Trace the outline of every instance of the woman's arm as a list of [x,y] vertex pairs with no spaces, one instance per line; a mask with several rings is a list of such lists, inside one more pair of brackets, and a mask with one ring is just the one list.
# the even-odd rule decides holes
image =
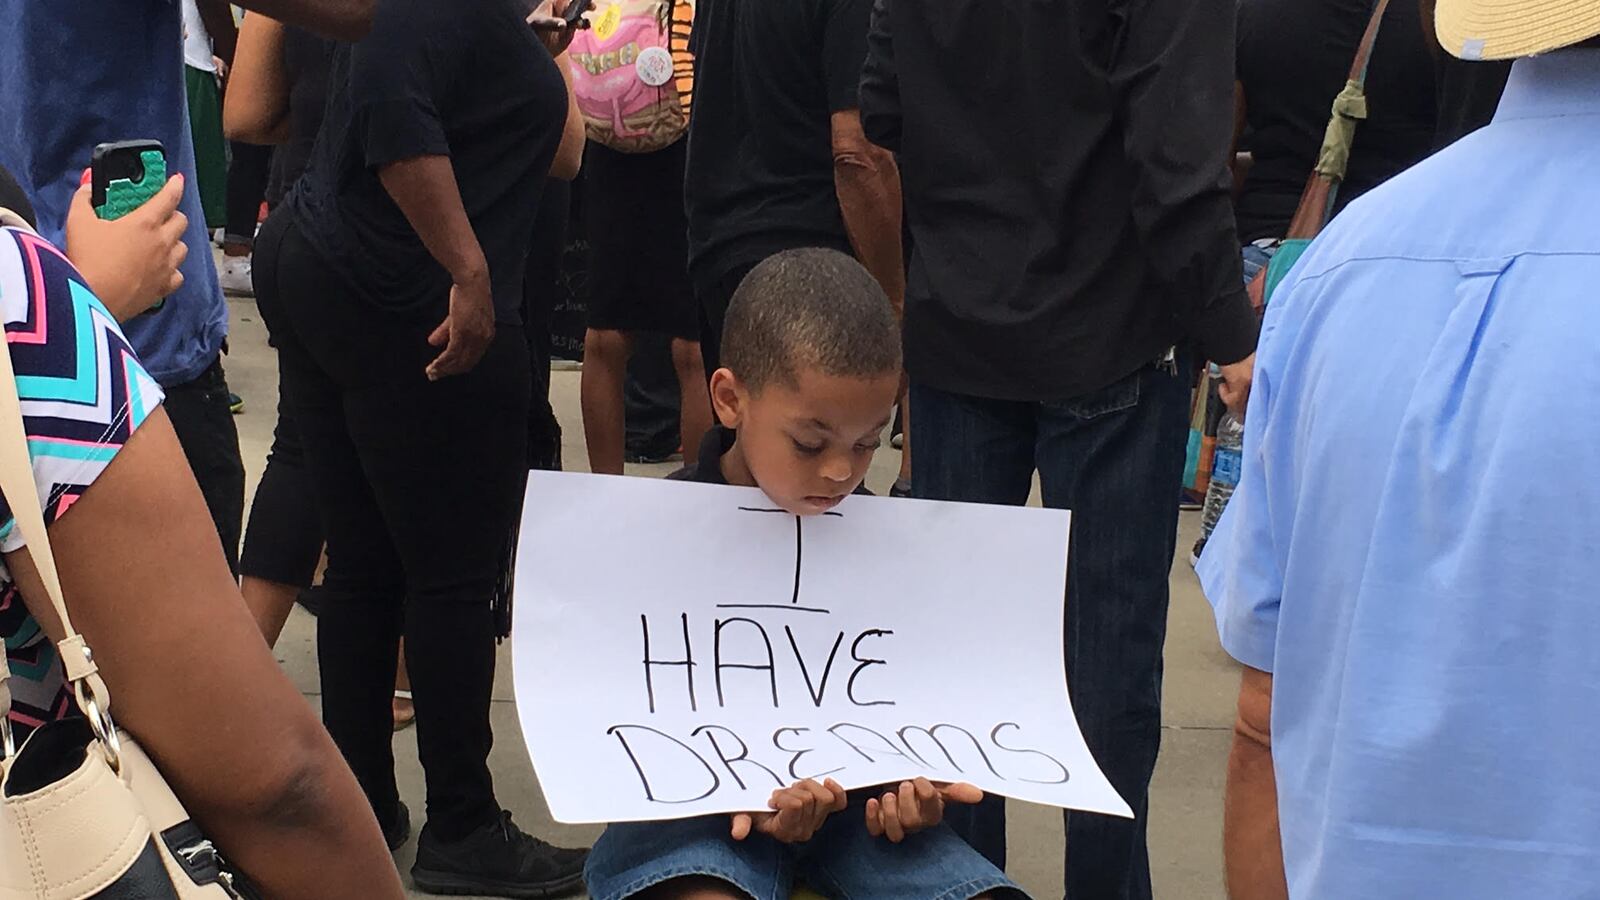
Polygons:
[[284,67],[283,53],[285,29],[281,23],[258,13],[246,13],[239,32],[238,45],[224,102],[223,118],[224,132],[229,139],[258,144],[280,144],[289,138],[289,87]]
[[566,86],[567,104],[567,115],[560,144],[550,170],[550,176],[565,181],[574,180],[580,171],[586,138],[584,121],[576,100],[568,55],[564,52],[555,58]]
[[378,170],[379,181],[404,215],[432,257],[449,272],[453,280],[447,317],[430,336],[429,343],[443,350],[425,370],[430,380],[462,374],[476,367],[494,338],[495,326],[489,265],[465,210],[449,156],[425,155],[391,162]]
[[[365,797],[315,714],[279,669],[242,600],[221,553],[209,515],[164,411],[156,410],[79,500],[49,530],[73,621],[94,651],[97,665],[111,691],[115,719],[139,740],[202,828],[269,897],[315,900],[331,897],[402,898],[401,883]],[[6,557],[30,611],[56,640],[62,635],[31,560],[19,551]]]

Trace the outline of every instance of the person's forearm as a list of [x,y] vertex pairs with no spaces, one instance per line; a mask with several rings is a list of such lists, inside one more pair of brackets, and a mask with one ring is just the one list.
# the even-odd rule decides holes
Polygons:
[[[1230,900],[1287,900],[1288,895],[1281,842],[1274,766],[1271,753],[1270,722],[1270,675],[1248,669],[1241,693],[1240,713],[1229,758],[1224,809],[1224,862]],[[1251,684],[1268,686],[1258,691]]]
[[213,54],[224,61],[229,67],[233,65],[236,53],[237,30],[228,0],[197,0],[197,10],[211,40]]
[[[137,429],[78,504],[50,526],[50,537],[74,624],[95,652],[96,665],[111,690],[113,713],[157,765],[196,822],[268,897],[301,900],[347,897],[399,900],[404,892],[368,803],[332,740],[268,650],[227,568],[202,496],[165,412],[159,406]],[[34,564],[24,553],[7,557],[27,605],[54,641],[63,637]]]
[[560,143],[550,171],[550,176],[566,182],[576,178],[580,171],[586,140],[585,124],[575,96],[568,54],[564,53],[554,59],[565,82],[567,98],[567,115]]
[[262,13],[285,24],[297,26],[344,41],[359,41],[370,28],[377,0],[237,0],[238,4],[246,9]]
[[902,195],[898,169],[892,155],[879,147],[864,151],[836,155],[835,174],[836,191],[846,231],[857,258],[885,290],[898,313],[903,313],[905,290],[905,274],[902,241]]
[[223,122],[225,135],[230,139],[259,144],[275,144],[288,140],[288,88],[283,59],[285,32],[282,24],[259,13],[248,13],[241,27],[238,48],[229,81],[229,88],[224,97]]
[[457,284],[470,284],[489,276],[486,259],[463,206],[450,157],[433,155],[417,157],[388,164],[379,170],[380,181],[407,219],[433,258],[450,273]]

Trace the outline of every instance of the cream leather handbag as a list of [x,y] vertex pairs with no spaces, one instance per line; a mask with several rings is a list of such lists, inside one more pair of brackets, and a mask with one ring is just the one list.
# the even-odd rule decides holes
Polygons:
[[[0,486],[67,637],[56,646],[83,717],[49,723],[34,731],[22,748],[15,747],[7,717],[11,708],[8,664],[0,651],[0,900],[75,900],[125,898],[132,900],[222,900],[251,896],[190,819],[156,767],[127,734],[117,730],[110,716],[110,696],[84,640],[75,630],[65,606],[38,499],[9,349],[0,347]],[[13,220],[0,209],[0,224],[17,224]]]

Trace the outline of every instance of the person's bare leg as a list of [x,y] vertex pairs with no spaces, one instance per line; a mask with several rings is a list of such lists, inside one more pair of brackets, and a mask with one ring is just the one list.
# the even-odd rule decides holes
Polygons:
[[241,580],[241,591],[247,606],[255,619],[268,646],[274,646],[283,629],[300,591],[299,587],[245,575]]
[[748,900],[747,895],[720,879],[704,876],[687,876],[674,879],[654,886],[636,895],[639,900]]
[[681,411],[680,430],[685,465],[693,465],[697,462],[698,450],[705,434],[712,426],[712,415],[707,384],[708,377],[704,370],[700,343],[675,337],[672,342],[672,356],[680,387],[680,407]]
[[631,350],[631,339],[621,331],[589,329],[586,334],[580,391],[585,438],[591,471],[600,474],[623,474],[625,431],[623,389],[627,363]]

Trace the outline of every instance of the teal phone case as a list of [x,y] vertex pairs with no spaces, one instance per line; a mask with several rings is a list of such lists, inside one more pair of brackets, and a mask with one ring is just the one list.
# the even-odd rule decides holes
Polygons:
[[105,203],[95,207],[96,214],[103,220],[114,220],[126,215],[145,203],[161,190],[167,182],[166,163],[163,153],[153,150],[146,150],[139,155],[144,171],[142,179],[137,182],[127,179],[114,179],[107,186]]

